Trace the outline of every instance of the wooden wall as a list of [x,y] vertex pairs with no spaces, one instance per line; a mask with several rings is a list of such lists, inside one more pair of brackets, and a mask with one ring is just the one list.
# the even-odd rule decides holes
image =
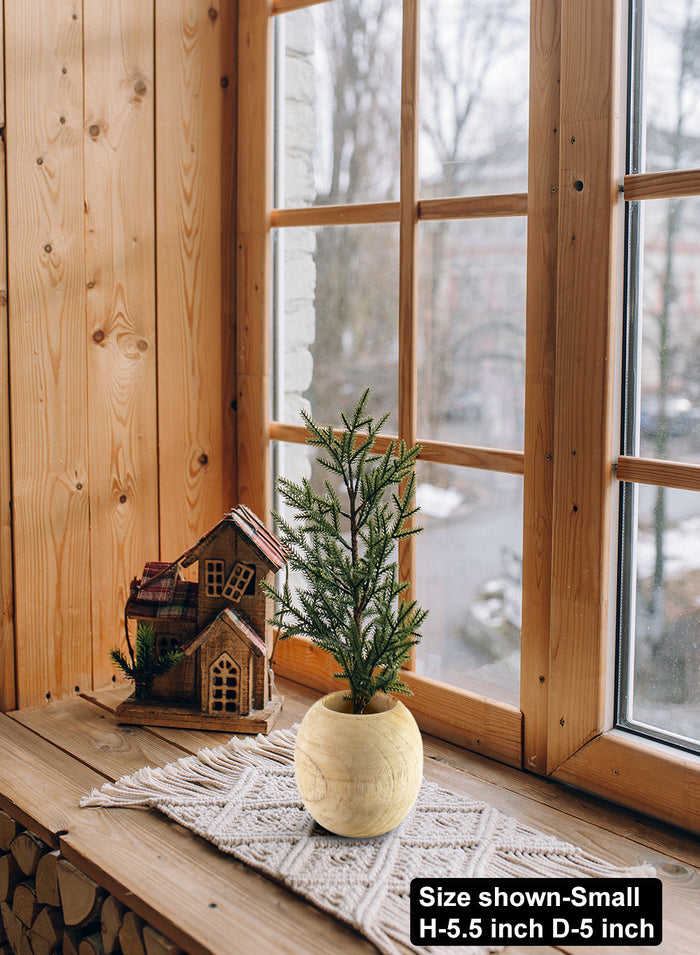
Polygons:
[[113,674],[107,651],[119,642],[128,583],[148,559],[174,559],[235,502],[233,340],[231,331],[235,107],[236,0],[4,0],[5,87],[3,93],[6,202],[0,197],[0,368],[3,385],[0,400],[0,709],[28,706],[108,682]]

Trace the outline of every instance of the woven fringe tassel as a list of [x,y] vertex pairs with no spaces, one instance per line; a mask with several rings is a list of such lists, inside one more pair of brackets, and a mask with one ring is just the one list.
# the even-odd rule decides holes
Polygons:
[[231,787],[232,779],[246,768],[255,767],[268,769],[293,767],[296,726],[289,730],[277,730],[266,737],[261,734],[254,738],[234,739],[224,746],[203,750],[194,755],[183,757],[161,768],[145,767],[132,774],[94,790],[80,801],[80,807],[123,807],[148,805],[155,799],[175,796],[196,798],[202,796],[202,789],[225,791]]

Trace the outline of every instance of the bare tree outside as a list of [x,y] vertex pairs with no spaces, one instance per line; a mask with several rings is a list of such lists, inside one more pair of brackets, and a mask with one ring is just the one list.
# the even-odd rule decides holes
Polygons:
[[[401,68],[401,3],[396,0],[343,0],[318,7],[318,87],[324,100],[321,105],[323,123],[317,145],[317,204],[341,205],[367,201],[397,200],[399,192],[399,143]],[[367,385],[371,386],[371,414],[392,413],[387,428],[396,432],[398,408],[398,226],[370,226],[327,227],[319,231],[316,258],[318,278],[316,293],[317,334],[313,349],[315,371],[310,400],[318,417],[334,419],[337,407],[352,406]]]
[[[524,360],[526,219],[518,218],[421,223],[419,238],[419,437],[517,449],[522,447]],[[424,0],[421,6],[420,144],[420,194],[422,198],[524,192],[527,187],[527,108],[529,5],[523,0]],[[426,672],[464,685],[478,667],[490,667],[502,657],[517,658],[519,640],[522,479],[437,465],[421,465],[419,495],[426,528],[419,545],[419,586],[432,607],[430,644],[421,665]],[[399,199],[402,0],[335,0],[302,11],[313,46],[303,65],[313,64],[314,129],[300,130],[294,122],[280,122],[297,170],[304,148],[313,168],[313,187],[293,199],[290,181],[284,201],[294,205],[342,205]],[[302,398],[318,421],[335,421],[339,409],[351,407],[365,387],[371,387],[372,414],[391,413],[386,431],[398,429],[398,228],[396,224],[318,227],[307,244],[313,251],[313,339],[309,344],[313,372]],[[297,65],[287,78],[285,102],[301,96],[295,87],[300,52],[288,50]],[[441,601],[441,586],[461,579],[460,600]],[[517,662],[508,669],[508,699],[517,699]],[[503,678],[494,674],[494,691],[503,696]],[[293,336],[293,323],[288,315],[286,335]],[[297,284],[294,274],[287,275],[288,287]],[[500,601],[501,613],[493,613],[493,601]],[[452,527],[449,546],[443,536]]]

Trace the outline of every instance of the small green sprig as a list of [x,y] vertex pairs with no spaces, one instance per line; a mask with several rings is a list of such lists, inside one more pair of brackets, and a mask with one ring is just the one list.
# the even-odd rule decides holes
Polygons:
[[113,649],[110,653],[111,662],[123,671],[127,678],[134,683],[136,699],[145,699],[150,696],[155,678],[168,673],[182,660],[185,652],[180,649],[170,649],[156,655],[156,641],[154,629],[152,625],[141,622],[137,626],[135,652],[129,647],[129,660],[120,649]]
[[[409,583],[400,581],[396,556],[396,542],[422,530],[411,521],[418,509],[414,504],[416,482],[414,465],[421,448],[391,441],[383,455],[372,451],[387,414],[376,423],[366,410],[369,394],[366,389],[351,416],[340,415],[345,429],[338,436],[332,427],[320,428],[307,413],[301,412],[308,431],[307,443],[322,450],[317,462],[337,480],[324,480],[324,493],[318,494],[306,478],[300,485],[281,477],[278,482],[279,494],[297,518],[293,524],[274,512],[281,540],[288,549],[288,568],[301,574],[305,583],[293,593],[287,580],[281,589],[262,585],[278,606],[271,622],[279,627],[280,639],[303,634],[332,655],[341,669],[334,676],[348,681],[354,713],[362,713],[375,692],[410,694],[410,689],[398,674],[421,637],[420,628],[428,613],[413,600],[404,599]],[[345,490],[342,502],[335,488],[341,483]]]

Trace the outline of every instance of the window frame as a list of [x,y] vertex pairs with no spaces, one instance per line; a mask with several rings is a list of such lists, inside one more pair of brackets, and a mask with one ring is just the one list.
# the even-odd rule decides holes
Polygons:
[[204,590],[205,597],[212,598],[222,597],[225,579],[225,563],[223,559],[207,559],[204,563],[204,575],[205,577]]
[[[619,0],[531,0],[529,181],[527,195],[420,201],[417,191],[415,116],[419,0],[404,0],[400,201],[349,207],[272,210],[270,122],[273,17],[323,0],[239,0],[237,306],[238,499],[262,515],[270,513],[270,442],[304,440],[304,429],[270,420],[269,312],[270,234],[273,227],[398,220],[400,229],[400,372],[411,384],[400,397],[399,437],[416,442],[415,276],[417,227],[419,219],[528,214],[525,440],[523,453],[425,443],[422,459],[524,475],[521,709],[408,672],[405,677],[415,694],[408,703],[424,731],[505,762],[565,782],[695,831],[700,831],[700,758],[614,729],[616,546],[618,481],[659,479],[659,463],[620,457],[616,427],[623,248],[622,207],[625,200],[667,189],[688,189],[688,173],[625,176],[620,144],[626,4]],[[333,663],[307,641],[297,638],[277,645],[275,667],[281,674],[324,691],[332,686]],[[664,465],[664,480],[689,481],[700,490],[700,469],[687,465],[673,471]],[[400,553],[401,574],[413,578],[413,550],[405,546]],[[700,174],[692,178],[692,189],[700,191]]]
[[243,596],[254,591],[256,574],[255,565],[246,563],[238,560],[234,565],[223,587],[221,594],[224,598],[234,603],[240,603]]

